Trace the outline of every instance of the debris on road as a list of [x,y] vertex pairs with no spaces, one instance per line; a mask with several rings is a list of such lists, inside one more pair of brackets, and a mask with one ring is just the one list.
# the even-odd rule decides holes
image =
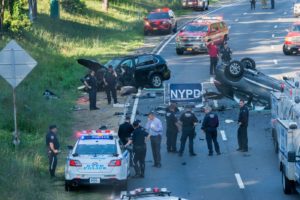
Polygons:
[[43,94],[43,95],[47,100],[50,99],[59,99],[59,98],[56,94],[51,91],[47,89],[46,89]]

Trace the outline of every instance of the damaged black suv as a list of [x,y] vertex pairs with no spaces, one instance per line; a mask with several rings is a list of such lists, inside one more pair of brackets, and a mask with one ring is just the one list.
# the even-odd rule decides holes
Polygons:
[[77,59],[78,63],[96,72],[96,76],[98,81],[98,85],[99,89],[103,88],[103,76],[107,69],[110,65],[114,68],[118,76],[118,88],[124,86],[147,87],[151,87],[158,88],[162,87],[163,81],[170,79],[171,73],[167,66],[167,63],[161,56],[153,54],[143,54],[139,55],[136,55],[121,57],[114,58],[108,62],[104,65],[92,60],[84,59]]

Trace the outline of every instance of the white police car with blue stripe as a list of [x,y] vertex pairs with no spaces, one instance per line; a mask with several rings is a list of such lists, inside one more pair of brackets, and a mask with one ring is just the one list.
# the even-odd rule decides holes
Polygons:
[[113,185],[121,186],[121,189],[127,189],[127,180],[130,174],[130,155],[128,151],[120,146],[119,138],[117,136],[114,131],[108,130],[88,130],[76,132],[78,139],[74,147],[69,146],[69,153],[66,160],[65,171],[65,190],[69,191],[81,185],[92,185],[96,184]]

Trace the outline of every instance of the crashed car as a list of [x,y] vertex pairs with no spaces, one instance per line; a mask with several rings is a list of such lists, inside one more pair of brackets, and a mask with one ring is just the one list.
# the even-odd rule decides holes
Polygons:
[[170,79],[171,73],[168,67],[165,59],[158,55],[152,54],[142,54],[140,55],[136,55],[121,57],[114,58],[103,65],[96,61],[85,59],[78,59],[78,63],[86,67],[91,70],[95,71],[99,89],[104,88],[103,76],[107,70],[108,66],[112,66],[116,72],[118,76],[117,87],[120,88],[123,86],[128,86],[143,87],[148,86],[156,88],[162,87],[164,81]]
[[270,91],[282,91],[283,82],[268,76],[256,70],[255,65],[255,61],[250,58],[244,58],[240,61],[236,60],[232,61],[228,64],[223,63],[219,65],[216,70],[216,75],[214,83],[218,91],[227,97],[233,100],[238,101],[241,99],[243,99],[254,106],[262,106],[265,108],[270,108]]
[[171,192],[166,189],[167,188],[140,188],[127,192],[121,193],[120,198],[116,199],[117,200],[188,200],[180,197],[171,196]]

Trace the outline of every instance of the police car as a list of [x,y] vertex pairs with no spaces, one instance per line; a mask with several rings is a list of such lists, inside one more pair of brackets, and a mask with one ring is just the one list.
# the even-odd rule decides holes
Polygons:
[[180,197],[171,196],[171,192],[169,191],[165,188],[140,188],[127,192],[121,193],[120,198],[115,200],[188,200]]
[[108,130],[86,130],[76,132],[76,136],[78,139],[74,147],[69,146],[69,153],[66,160],[65,171],[65,190],[69,191],[81,185],[93,185],[97,184],[112,185],[116,185],[125,190],[127,189],[127,180],[130,174],[130,165],[129,167],[130,156],[129,152],[121,146],[118,138],[114,131]]

